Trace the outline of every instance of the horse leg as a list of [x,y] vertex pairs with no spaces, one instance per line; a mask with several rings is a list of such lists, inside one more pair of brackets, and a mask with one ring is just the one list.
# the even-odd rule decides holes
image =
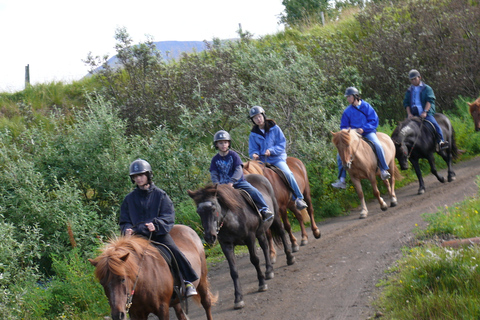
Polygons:
[[387,187],[390,196],[391,204],[390,202],[390,207],[394,207],[398,204],[395,192],[395,178],[396,166],[394,161],[391,161],[393,162],[389,165],[390,169],[389,169],[391,176],[391,178],[387,180],[384,180],[384,182]]
[[[372,187],[374,196],[376,197],[380,205],[382,211],[386,211],[388,208],[387,204],[386,203],[381,196],[380,192],[378,188],[376,177],[376,175],[372,175],[369,179]],[[387,188],[390,189],[390,188],[387,181]]]
[[438,178],[436,179],[442,183],[446,182],[445,181],[444,177],[439,175],[436,168],[434,157],[433,153],[427,156],[427,159],[429,163],[431,169],[431,173],[435,175]]
[[235,298],[234,303],[234,309],[242,309],[245,305],[243,299],[243,295],[241,286],[239,281],[238,272],[236,265],[236,261],[234,251],[235,246],[231,243],[221,243],[221,247],[229,265],[230,273],[232,279],[234,284],[234,294]]
[[276,250],[274,244],[272,235],[270,229],[266,231],[267,238],[268,240],[270,257],[271,263],[274,264],[276,263]]
[[360,180],[350,175],[351,181],[354,186],[358,196],[361,203],[362,210],[360,214],[360,219],[362,219],[366,218],[368,214],[368,210],[364,199],[364,196]]
[[308,205],[307,210],[308,214],[310,218],[311,228],[313,234],[316,239],[320,239],[321,235],[320,231],[316,224],[314,214],[313,205],[311,200],[310,189],[308,188],[309,189],[305,189],[304,195],[304,199]]
[[443,159],[447,165],[448,169],[448,174],[447,178],[448,182],[454,181],[456,178],[455,172],[452,169],[452,156],[450,146],[449,149],[442,152],[440,154]]
[[304,223],[303,217],[301,213],[296,207],[294,203],[295,202],[290,202],[288,207],[292,212],[299,223],[299,225],[301,229],[302,240],[300,245],[303,246],[307,245],[308,243],[308,235],[305,228]]
[[295,263],[295,258],[292,253],[291,247],[287,240],[286,234],[282,223],[280,219],[280,217],[276,216],[275,217],[272,223],[270,230],[273,230],[281,239],[286,257],[287,259],[287,265],[291,265]]
[[[173,305],[173,308],[175,312],[176,316],[178,320],[188,320],[188,316],[186,316],[186,315],[182,308],[180,303],[175,303],[177,304]],[[170,318],[165,318],[168,319]]]
[[[212,294],[211,295],[208,279],[206,274],[205,276],[201,276],[200,282],[199,283],[196,289],[200,297],[200,300],[203,307],[204,308],[207,319],[208,320],[213,320],[211,309],[212,303],[214,303],[216,299]],[[212,302],[212,298],[213,296],[213,300]],[[195,297],[192,298],[195,299]]]
[[424,182],[420,168],[419,164],[418,159],[414,158],[410,158],[410,161],[414,169],[418,179],[419,185],[418,194],[424,194],[425,192],[425,186]]
[[273,278],[273,267],[270,261],[268,251],[268,242],[266,241],[265,234],[258,236],[257,238],[261,247],[263,251],[266,262],[266,270],[265,275],[262,273],[260,265],[260,260],[256,254],[255,241],[255,236],[252,231],[252,234],[245,239],[245,243],[248,249],[251,263],[253,264],[256,270],[257,274],[257,278],[259,283],[259,287],[258,291],[261,292],[266,291],[268,288],[265,277],[266,274],[268,279]]
[[279,210],[284,226],[285,231],[288,233],[292,247],[292,252],[296,252],[299,250],[299,246],[297,242],[297,240],[292,231],[292,229],[288,219],[287,211],[285,206],[280,206],[279,204]]

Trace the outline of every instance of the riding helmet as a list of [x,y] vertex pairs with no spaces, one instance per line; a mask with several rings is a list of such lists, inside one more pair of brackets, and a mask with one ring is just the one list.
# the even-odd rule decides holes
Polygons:
[[345,97],[347,97],[351,95],[358,96],[360,95],[359,91],[354,87],[348,87],[345,92]]
[[[217,149],[216,142],[221,141],[223,140],[228,141],[231,143],[231,139],[230,135],[227,131],[223,130],[219,130],[221,131],[217,131],[214,136],[214,145]],[[230,144],[229,145],[230,147]]]
[[265,116],[265,110],[260,106],[255,106],[250,109],[249,114],[250,119],[251,119],[255,116],[259,114],[263,114],[264,118]]
[[131,163],[129,169],[129,173],[132,183],[134,183],[134,180],[132,176],[138,174],[147,173],[148,182],[151,183],[151,180],[153,176],[151,165],[146,161],[142,159],[137,159]]
[[420,75],[419,71],[415,70],[417,69],[414,69],[410,70],[409,74],[409,78],[410,80],[416,78],[416,77],[420,77]]

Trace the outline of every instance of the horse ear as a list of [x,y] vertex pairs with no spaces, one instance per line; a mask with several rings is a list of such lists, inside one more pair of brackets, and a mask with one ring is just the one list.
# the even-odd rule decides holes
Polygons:
[[128,258],[130,253],[126,253],[125,255],[120,258],[120,261],[121,259],[124,263]]
[[196,193],[190,190],[187,190],[187,194],[192,198],[193,198],[195,194]]
[[98,262],[92,259],[88,259],[88,260],[95,268],[97,266]]

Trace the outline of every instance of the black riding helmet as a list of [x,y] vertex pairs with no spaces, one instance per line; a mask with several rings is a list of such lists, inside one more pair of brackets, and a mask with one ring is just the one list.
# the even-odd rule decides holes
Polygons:
[[351,95],[353,95],[355,99],[360,100],[360,95],[359,90],[354,87],[348,87],[345,92],[345,95],[343,96],[347,97]]
[[253,123],[253,117],[254,117],[259,114],[262,114],[266,120],[265,110],[260,106],[255,106],[251,108],[249,112],[249,116]]
[[138,174],[147,173],[148,183],[152,183],[153,173],[151,167],[151,165],[146,161],[142,159],[137,159],[131,163],[129,169],[129,173],[132,183],[135,183],[133,177],[131,176]]
[[221,131],[217,131],[214,136],[214,145],[216,149],[218,149],[216,143],[216,142],[224,140],[227,141],[229,141],[229,148],[231,144],[231,139],[230,135],[227,131],[223,130],[219,130]]

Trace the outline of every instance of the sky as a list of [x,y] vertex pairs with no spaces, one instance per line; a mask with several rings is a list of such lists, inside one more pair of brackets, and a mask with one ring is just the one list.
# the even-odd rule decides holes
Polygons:
[[237,38],[240,23],[243,31],[251,32],[255,38],[283,30],[283,25],[278,25],[279,15],[285,10],[281,0],[138,0],[134,1],[118,0],[0,0],[0,92],[14,92],[25,89],[25,67],[29,65],[31,84],[59,81],[68,82],[80,79],[88,73],[88,67],[83,62],[91,51],[93,56],[115,55],[115,29],[125,27],[135,44],[147,40],[147,34],[155,41],[201,41],[205,40]]

